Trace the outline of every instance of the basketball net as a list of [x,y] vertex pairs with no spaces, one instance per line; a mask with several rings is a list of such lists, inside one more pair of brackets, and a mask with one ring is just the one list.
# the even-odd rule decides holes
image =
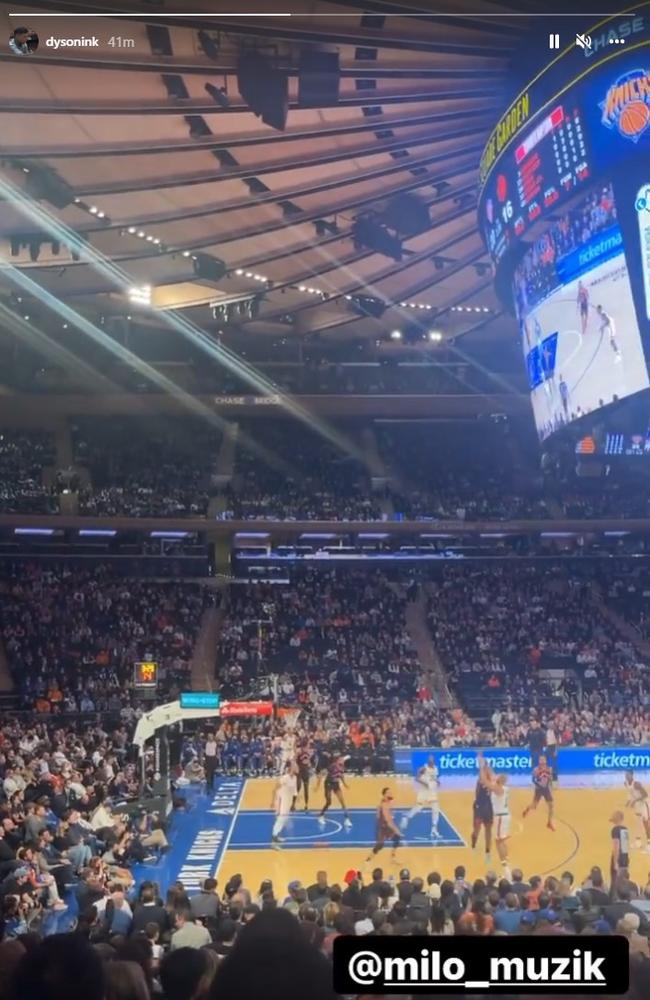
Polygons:
[[301,712],[301,708],[280,708],[279,714],[286,728],[290,732],[294,732]]

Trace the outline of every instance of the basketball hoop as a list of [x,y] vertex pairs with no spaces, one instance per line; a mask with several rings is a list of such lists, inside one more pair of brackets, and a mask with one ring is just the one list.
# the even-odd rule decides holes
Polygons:
[[295,731],[301,712],[301,708],[280,708],[278,711],[278,716],[283,722],[287,730],[291,732]]

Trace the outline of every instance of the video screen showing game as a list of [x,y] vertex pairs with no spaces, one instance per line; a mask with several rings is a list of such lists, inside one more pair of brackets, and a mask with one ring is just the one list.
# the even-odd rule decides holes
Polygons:
[[513,289],[527,369],[536,426],[541,441],[565,425],[601,407],[649,387],[647,367],[632,294],[612,184],[605,182],[594,186],[576,205],[564,212],[529,248],[514,272]]

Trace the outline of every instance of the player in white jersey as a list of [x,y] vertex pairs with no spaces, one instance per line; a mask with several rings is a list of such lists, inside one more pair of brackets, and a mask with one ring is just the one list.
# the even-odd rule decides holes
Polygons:
[[280,773],[283,774],[288,763],[294,759],[295,755],[295,751],[296,739],[294,734],[290,733],[286,733],[283,737],[280,744]]
[[438,831],[439,815],[438,792],[439,782],[438,771],[433,757],[429,757],[427,764],[418,770],[415,781],[416,789],[416,804],[402,819],[400,824],[402,831],[405,831],[411,819],[425,809],[430,809],[432,822],[431,837],[436,839],[440,836]]
[[605,311],[601,305],[597,305],[596,310],[599,318],[600,326],[600,331],[602,335],[607,334],[609,338],[610,345],[615,355],[615,362],[621,362],[621,354],[617,343],[615,326],[612,317]]
[[493,811],[495,840],[498,854],[504,869],[504,875],[508,870],[508,840],[510,835],[511,817],[509,802],[509,791],[507,787],[507,775],[501,774],[497,776],[489,775],[483,779],[489,791]]
[[297,769],[293,762],[289,761],[285,766],[282,774],[278,780],[274,790],[272,807],[277,815],[272,830],[272,846],[277,848],[281,843],[280,835],[290,818],[292,805],[297,794]]
[[638,821],[638,833],[635,844],[636,847],[641,847],[644,840],[646,845],[646,852],[650,854],[650,802],[647,791],[641,783],[635,779],[633,770],[626,770],[624,786],[628,795],[627,808],[632,808]]

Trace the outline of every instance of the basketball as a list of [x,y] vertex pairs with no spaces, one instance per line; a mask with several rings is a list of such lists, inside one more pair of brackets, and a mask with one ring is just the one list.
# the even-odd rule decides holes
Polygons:
[[650,108],[642,101],[635,101],[625,106],[621,113],[619,121],[619,127],[621,132],[627,136],[634,136],[640,134],[647,125],[650,120]]

